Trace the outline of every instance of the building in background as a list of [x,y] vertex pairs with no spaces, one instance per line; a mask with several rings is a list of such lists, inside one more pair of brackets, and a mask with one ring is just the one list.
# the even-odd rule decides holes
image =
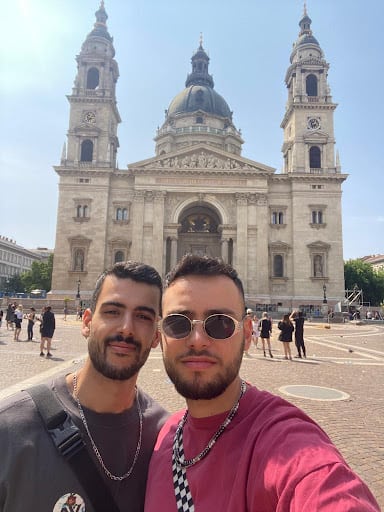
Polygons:
[[31,249],[27,249],[17,244],[16,241],[4,236],[0,236],[0,292],[7,292],[7,289],[9,281],[13,276],[21,273],[30,270],[33,262],[36,261],[46,260],[52,252],[45,248]]
[[299,23],[300,31],[292,50],[285,78],[287,93],[286,111],[282,115],[284,169],[281,173],[267,165],[248,159],[242,155],[243,138],[233,122],[232,111],[224,98],[216,91],[209,69],[209,58],[201,41],[191,60],[192,68],[185,82],[185,88],[174,97],[166,111],[165,120],[155,135],[155,155],[122,169],[117,168],[116,157],[119,145],[117,130],[120,120],[115,91],[119,71],[112,39],[106,26],[107,16],[103,2],[96,14],[96,24],[86,38],[77,59],[78,68],[72,93],[68,97],[70,107],[68,136],[59,165],[54,167],[59,177],[59,198],[55,253],[51,294],[56,297],[72,294],[81,281],[82,297],[89,296],[99,273],[108,265],[128,259],[141,260],[154,265],[163,276],[185,252],[219,256],[236,267],[244,283],[248,304],[265,308],[318,307],[323,304],[326,290],[330,305],[344,299],[344,271],[342,246],[341,185],[348,175],[342,174],[335,147],[334,116],[336,105],[333,101],[328,81],[328,65],[321,48],[311,29],[311,21],[306,11]]
[[384,255],[382,254],[378,254],[376,255],[365,256],[359,259],[363,260],[362,261],[371,265],[374,271],[378,272],[384,270]]

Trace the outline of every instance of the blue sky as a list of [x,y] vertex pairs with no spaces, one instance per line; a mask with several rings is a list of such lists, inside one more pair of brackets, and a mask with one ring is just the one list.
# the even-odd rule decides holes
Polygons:
[[[154,132],[164,119],[164,111],[174,96],[183,89],[193,51],[197,48],[202,31],[205,49],[210,55],[210,71],[213,75],[217,92],[225,98],[234,114],[235,125],[240,128],[244,139],[243,156],[281,170],[283,133],[280,127],[287,97],[284,81],[292,45],[299,33],[298,23],[303,13],[303,2],[299,0],[193,0],[105,0],[109,32],[113,36],[120,76],[117,87],[118,106],[122,120],[118,133],[120,144],[118,156],[119,168],[154,155]],[[76,72],[76,57],[86,36],[92,29],[99,0],[14,0],[2,4],[2,24],[0,52],[0,140],[1,234],[26,247],[54,247],[59,179],[51,166],[59,164],[68,126],[69,105],[65,95],[70,94]],[[381,24],[384,14],[384,3],[380,0],[353,2],[349,0],[306,0],[313,31],[331,65],[328,78],[334,102],[339,104],[335,114],[335,135],[343,172],[350,175],[343,187],[343,230],[345,259],[384,252],[384,233],[382,137],[384,110],[382,94],[384,35]]]

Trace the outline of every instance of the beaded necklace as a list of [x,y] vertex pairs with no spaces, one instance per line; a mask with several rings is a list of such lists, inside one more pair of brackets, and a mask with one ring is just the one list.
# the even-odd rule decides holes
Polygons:
[[246,385],[245,381],[242,381],[239,396],[236,402],[233,406],[225,420],[219,427],[206,446],[198,455],[190,459],[185,459],[183,443],[183,429],[188,415],[188,411],[187,409],[177,428],[174,439],[173,450],[174,459],[178,465],[184,468],[190,467],[200,461],[208,454],[215,444],[218,439],[223,433],[234,417],[239,407],[241,397],[242,397],[246,390]]

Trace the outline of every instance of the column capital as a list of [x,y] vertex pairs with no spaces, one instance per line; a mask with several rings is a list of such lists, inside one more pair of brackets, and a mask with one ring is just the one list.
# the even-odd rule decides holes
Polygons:
[[236,200],[238,205],[246,205],[248,204],[249,194],[247,193],[236,193],[235,196]]

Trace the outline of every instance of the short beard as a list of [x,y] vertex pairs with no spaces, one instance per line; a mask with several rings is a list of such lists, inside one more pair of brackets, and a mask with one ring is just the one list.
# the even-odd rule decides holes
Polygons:
[[[238,354],[229,366],[225,368],[224,372],[215,376],[210,382],[203,382],[200,380],[201,372],[195,372],[192,381],[187,381],[180,372],[176,370],[175,366],[163,356],[165,369],[170,379],[173,383],[178,393],[186,399],[197,400],[208,400],[213,399],[221,395],[238,376],[242,360],[244,345],[244,339]],[[198,352],[191,350],[182,357],[190,355],[205,355],[205,352]]]
[[[124,338],[124,337],[118,335],[106,338],[102,346],[90,336],[88,339],[88,350],[90,359],[95,369],[105,377],[114,380],[124,381],[129,379],[136,375],[145,363],[150,353],[150,348],[149,348],[142,352],[142,346],[140,342],[131,337]],[[133,345],[136,347],[136,357],[129,367],[122,368],[114,366],[108,363],[106,359],[106,350],[109,342],[118,341]]]

